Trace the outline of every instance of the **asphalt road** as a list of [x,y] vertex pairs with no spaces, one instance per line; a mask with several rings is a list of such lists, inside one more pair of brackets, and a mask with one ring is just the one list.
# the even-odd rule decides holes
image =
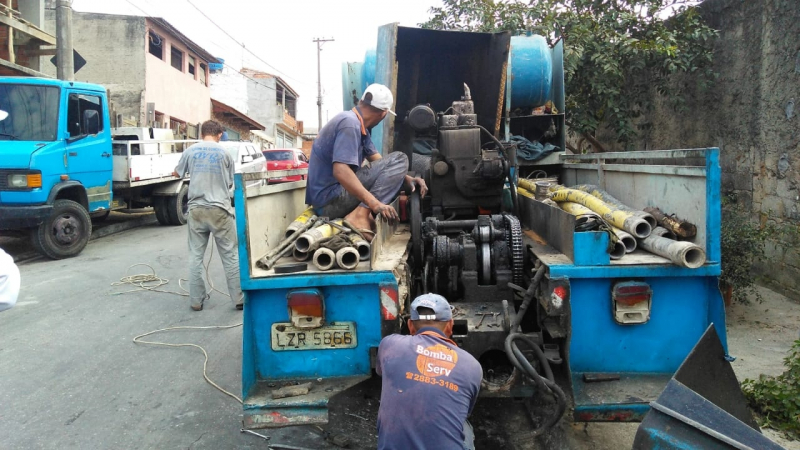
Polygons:
[[[61,261],[33,258],[21,262],[22,290],[17,306],[0,314],[0,449],[265,449],[269,443],[257,437],[241,433],[241,405],[207,384],[202,377],[203,355],[195,348],[159,348],[133,344],[133,336],[165,327],[228,325],[241,323],[241,312],[235,310],[227,297],[214,292],[202,312],[191,312],[186,296],[144,291],[118,294],[131,288],[111,285],[123,276],[151,272],[147,266],[128,267],[138,263],[149,264],[158,275],[170,281],[163,290],[180,291],[178,280],[187,276],[186,227],[162,227],[152,223],[92,241],[79,257]],[[797,336],[800,305],[764,289],[765,304],[733,305],[728,316],[728,330],[732,353],[741,356],[732,365],[741,379],[764,373],[776,375],[783,371],[781,360]],[[532,427],[522,407],[507,400],[480,399],[472,419],[479,448],[537,449],[533,439],[525,433]],[[222,330],[179,331],[148,337],[157,341],[201,344],[209,353],[208,375],[223,387],[239,396],[241,369],[241,327]],[[348,435],[356,441],[353,448],[374,448],[380,383],[376,378],[332,399],[328,430]],[[602,450],[630,448],[637,424],[572,424],[565,420],[560,425],[562,445],[539,447]],[[274,442],[315,449],[335,449],[306,427],[262,431]],[[216,254],[210,265],[211,281],[225,292],[223,272]],[[782,441],[776,432],[765,431],[788,449],[800,448],[796,442]],[[17,248],[24,254],[24,243],[16,242]],[[8,240],[0,242],[0,247],[7,248]]]
[[[134,344],[131,339],[139,334],[164,327],[226,325],[241,323],[241,315],[227,298],[215,292],[202,312],[191,312],[187,297],[145,291],[116,295],[128,288],[110,285],[127,274],[148,273],[148,267],[128,267],[139,262],[151,265],[158,275],[171,281],[162,288],[179,292],[178,279],[187,275],[186,227],[165,227],[150,225],[92,241],[78,257],[58,262],[40,258],[21,264],[22,288],[17,306],[0,314],[0,449],[201,449],[266,448],[267,441],[241,433],[241,405],[211,387],[202,379],[202,352],[192,348],[157,348]],[[217,383],[240,396],[241,350],[241,327],[226,330],[180,331],[150,337],[167,342],[192,342],[203,346],[209,353],[208,373]],[[266,432],[273,441],[321,449],[320,439],[304,427]],[[216,286],[225,286],[222,268],[216,255],[211,264],[211,279]]]

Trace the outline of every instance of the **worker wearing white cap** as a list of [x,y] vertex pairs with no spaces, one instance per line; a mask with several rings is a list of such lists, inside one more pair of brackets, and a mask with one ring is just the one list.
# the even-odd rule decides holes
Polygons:
[[20,288],[20,273],[11,256],[0,249],[0,312],[11,308],[16,303]]
[[[344,218],[358,230],[371,232],[374,221],[371,214],[380,214],[392,221],[398,219],[398,212],[390,205],[405,183],[410,192],[419,187],[421,196],[427,192],[427,187],[421,178],[413,178],[407,175],[409,165],[407,156],[401,152],[391,152],[384,159],[371,141],[371,129],[380,123],[388,114],[395,115],[392,110],[393,96],[388,88],[380,84],[372,84],[366,89],[357,106],[350,110],[338,114],[321,129],[313,145],[310,159],[306,195],[306,203],[314,207],[317,215],[332,218]],[[362,166],[364,160],[370,161],[370,166]]]

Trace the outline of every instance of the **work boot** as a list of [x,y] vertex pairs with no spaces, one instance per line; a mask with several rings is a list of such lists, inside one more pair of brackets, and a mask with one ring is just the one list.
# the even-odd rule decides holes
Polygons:
[[190,302],[190,306],[193,311],[202,311],[203,309],[204,302],[210,298],[210,294],[206,294],[203,300],[198,304],[191,304]]

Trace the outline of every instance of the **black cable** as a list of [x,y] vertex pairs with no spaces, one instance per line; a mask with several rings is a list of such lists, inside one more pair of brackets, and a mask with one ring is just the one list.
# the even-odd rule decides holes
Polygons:
[[[534,339],[517,331],[524,315],[534,298],[536,289],[544,275],[546,265],[542,264],[537,270],[524,296],[519,310],[515,316],[511,327],[511,331],[504,343],[505,350],[508,358],[514,367],[529,378],[543,391],[548,391],[554,395],[557,405],[556,411],[531,433],[533,437],[540,435],[555,425],[561,418],[566,410],[567,403],[566,396],[562,389],[556,384],[552,370],[544,354]],[[520,350],[515,341],[520,341],[525,343],[533,350],[540,362],[545,373],[545,377],[541,376]]]

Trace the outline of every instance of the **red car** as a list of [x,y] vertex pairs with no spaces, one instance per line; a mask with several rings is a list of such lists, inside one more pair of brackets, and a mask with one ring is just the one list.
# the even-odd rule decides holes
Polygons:
[[[269,150],[264,150],[263,153],[266,159],[267,169],[270,171],[308,168],[308,160],[300,149],[271,149]],[[270,183],[284,182],[305,180],[307,175],[295,175],[279,178],[271,178]]]

